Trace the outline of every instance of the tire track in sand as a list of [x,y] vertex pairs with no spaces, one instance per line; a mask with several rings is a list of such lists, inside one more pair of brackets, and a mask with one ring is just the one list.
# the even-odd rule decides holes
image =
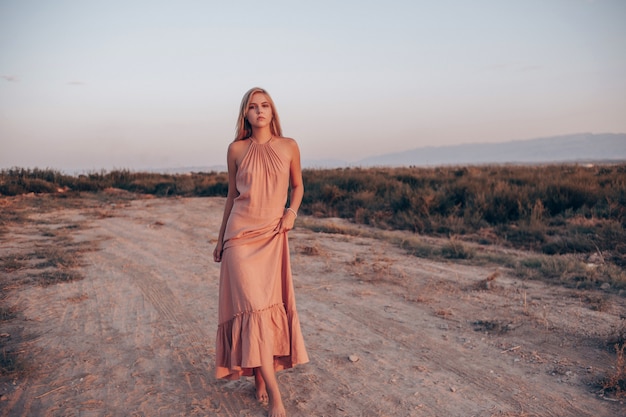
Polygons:
[[[250,406],[235,395],[222,395],[212,373],[214,349],[214,333],[209,334],[206,330],[215,328],[213,324],[197,318],[209,315],[216,317],[216,310],[208,307],[213,303],[207,299],[207,311],[203,314],[192,314],[181,300],[193,295],[184,292],[182,287],[175,293],[169,285],[184,281],[189,275],[197,275],[196,264],[183,262],[197,255],[198,249],[187,247],[189,241],[181,237],[178,247],[170,242],[159,240],[160,234],[158,230],[147,226],[139,236],[128,231],[138,229],[125,227],[126,218],[113,218],[106,221],[106,231],[116,238],[111,242],[114,254],[117,258],[116,262],[123,264],[124,275],[140,289],[144,297],[157,312],[159,317],[158,327],[165,336],[170,338],[171,353],[176,356],[182,367],[182,371],[192,405],[189,411],[193,414],[206,412],[208,408],[220,416],[238,416],[240,410]],[[163,257],[160,253],[168,253],[168,257]]]
[[[323,264],[346,265],[340,260],[351,257],[342,253],[341,247],[315,235],[316,244],[327,259],[312,269],[313,263],[298,275],[320,277],[303,290],[309,299],[299,305],[308,309],[300,312],[314,316],[312,322],[324,322],[333,334],[341,334],[345,342],[353,341],[354,351],[327,353],[314,356],[319,367],[324,370],[324,379],[332,381],[338,392],[345,390],[344,396],[360,404],[356,409],[390,411],[402,404],[402,410],[415,408],[415,415],[426,416],[448,415],[455,410],[459,416],[469,412],[467,405],[480,397],[480,402],[472,405],[475,415],[493,415],[496,410],[548,417],[588,417],[602,415],[596,410],[580,407],[576,399],[561,390],[536,392],[534,377],[521,378],[501,354],[501,350],[490,348],[472,350],[459,346],[459,342],[447,339],[452,333],[447,330],[450,322],[433,315],[432,306],[407,301],[396,285],[382,282],[371,284],[357,281],[348,270],[341,279],[328,282],[317,268],[325,268]],[[348,381],[348,388],[334,380],[347,373],[359,374],[362,362],[367,362],[373,380],[366,387],[354,383],[361,378]],[[404,386],[404,392],[414,390],[416,397],[393,397],[393,385]],[[358,362],[350,366],[346,356],[357,353]],[[448,266],[450,270],[444,277],[454,276],[458,271]],[[466,338],[476,338],[476,333],[470,328]],[[340,409],[351,409],[355,404],[345,403]],[[366,258],[370,245],[364,245],[362,249]],[[369,302],[355,302],[355,296]],[[427,393],[432,394],[428,399],[422,396]],[[551,404],[551,409],[546,409],[545,404]],[[397,364],[389,361],[393,357]],[[385,354],[391,350],[393,355]]]

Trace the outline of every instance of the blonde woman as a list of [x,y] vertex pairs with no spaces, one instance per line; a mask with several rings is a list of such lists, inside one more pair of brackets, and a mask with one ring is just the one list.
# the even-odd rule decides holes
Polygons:
[[282,417],[286,414],[274,372],[308,362],[295,302],[289,255],[287,232],[293,228],[304,193],[298,144],[292,139],[283,137],[279,118],[274,104],[268,92],[258,87],[250,90],[243,97],[238,118],[235,141],[228,146],[227,158],[229,183],[223,218],[213,256],[216,262],[221,262],[218,327],[216,345],[216,377],[231,379],[254,375],[257,400],[269,403],[269,417]]

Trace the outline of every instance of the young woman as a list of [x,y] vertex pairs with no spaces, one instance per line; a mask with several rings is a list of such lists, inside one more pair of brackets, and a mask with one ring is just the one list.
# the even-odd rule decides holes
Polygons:
[[[260,402],[269,402],[269,417],[285,417],[285,411],[275,375],[276,371],[308,362],[295,302],[289,255],[287,232],[293,228],[304,193],[298,144],[292,139],[283,137],[278,115],[270,95],[262,88],[253,88],[244,95],[238,118],[235,141],[229,145],[227,156],[229,186],[222,223],[213,256],[216,262],[221,262],[218,325],[216,349],[216,378],[238,379],[242,376],[255,376],[256,395]],[[286,207],[289,188],[289,206]]]

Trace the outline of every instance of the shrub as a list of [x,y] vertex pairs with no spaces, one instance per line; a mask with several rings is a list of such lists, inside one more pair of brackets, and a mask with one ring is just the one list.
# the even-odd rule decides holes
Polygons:
[[474,256],[474,252],[467,247],[461,242],[452,238],[448,243],[441,248],[441,253],[444,258],[453,259],[469,259]]
[[[509,246],[554,254],[601,252],[606,260],[624,268],[626,260],[626,163],[588,168],[574,165],[520,166],[482,166],[425,168],[411,167],[399,168],[304,170],[303,177],[306,190],[301,208],[304,214],[340,217],[386,229],[401,229],[442,236],[463,235],[464,239],[483,243],[498,242]],[[134,172],[128,170],[102,171],[73,177],[53,170],[11,168],[0,172],[0,195],[16,195],[29,192],[56,193],[60,187],[75,191],[96,192],[112,186],[132,192],[164,196],[226,196],[228,188],[228,176],[224,173],[196,173],[176,175]],[[488,239],[482,234],[485,230],[491,231]]]

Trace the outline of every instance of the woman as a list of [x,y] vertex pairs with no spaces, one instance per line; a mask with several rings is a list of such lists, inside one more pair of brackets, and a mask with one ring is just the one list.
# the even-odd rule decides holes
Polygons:
[[[216,262],[221,262],[218,325],[216,352],[216,378],[238,379],[242,376],[255,376],[256,395],[260,402],[269,401],[269,417],[286,416],[275,374],[276,371],[308,362],[296,308],[292,281],[287,234],[293,227],[304,193],[298,144],[292,139],[283,137],[278,115],[271,97],[262,88],[253,88],[243,96],[238,120],[235,141],[229,145],[227,155],[229,186],[222,223],[213,256]],[[285,208],[290,187],[289,206]]]

